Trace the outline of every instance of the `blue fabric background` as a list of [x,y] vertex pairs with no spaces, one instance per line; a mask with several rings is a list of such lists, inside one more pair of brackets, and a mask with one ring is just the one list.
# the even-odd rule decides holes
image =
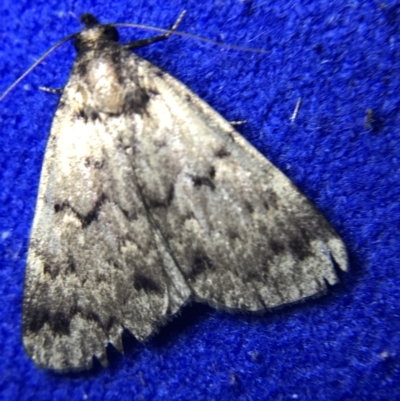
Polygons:
[[[110,366],[104,369],[97,365],[91,372],[64,375],[38,370],[24,353],[21,338],[21,307],[25,261],[43,155],[58,97],[38,90],[38,86],[63,87],[75,55],[72,43],[66,44],[48,57],[0,104],[0,301],[0,400],[7,400],[292,400],[400,400],[400,261],[399,256],[400,104],[400,8],[395,1],[362,1],[224,0],[204,2],[196,1],[85,1],[52,0],[31,2],[3,0],[0,10],[0,88],[1,92],[58,40],[80,29],[78,17],[84,12],[92,12],[104,22],[133,22],[168,28],[184,8],[188,11],[179,29],[225,43],[266,49],[267,55],[233,50],[179,37],[140,50],[140,54],[171,73],[186,84],[229,120],[247,120],[239,130],[254,146],[287,174],[322,212],[347,244],[351,269],[326,296],[256,316],[221,312],[204,305],[188,306],[145,345],[128,336],[124,339],[125,355],[109,349]],[[123,41],[155,34],[132,29],[120,29]],[[369,107],[376,113],[372,129],[365,128],[365,112]],[[297,119],[291,125],[290,118],[299,97],[304,98]]]

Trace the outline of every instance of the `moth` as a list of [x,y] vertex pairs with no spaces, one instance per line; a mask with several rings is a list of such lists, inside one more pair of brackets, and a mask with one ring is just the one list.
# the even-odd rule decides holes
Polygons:
[[345,271],[347,267],[346,248],[336,232],[316,209],[283,174],[254,148],[220,115],[175,78],[135,54],[130,50],[168,38],[175,26],[167,34],[122,45],[118,43],[118,33],[114,25],[101,25],[91,14],[83,14],[84,30],[74,36],[77,57],[57,108],[45,154],[27,260],[23,307],[23,341],[27,353],[39,367],[62,371],[89,369],[95,356],[104,366],[108,363],[105,348],[109,342],[122,352],[121,333],[126,329],[143,342],[190,300],[202,302],[230,311],[258,311],[297,301],[323,292],[338,281],[335,265]]

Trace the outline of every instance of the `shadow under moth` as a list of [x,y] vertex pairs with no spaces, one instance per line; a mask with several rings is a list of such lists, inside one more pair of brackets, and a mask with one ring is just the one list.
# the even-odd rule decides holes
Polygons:
[[114,25],[102,25],[89,13],[82,16],[84,29],[74,36],[77,57],[57,108],[45,154],[27,260],[23,307],[23,340],[26,351],[38,366],[59,371],[90,369],[94,355],[103,365],[107,364],[106,347],[109,342],[122,352],[121,333],[127,328],[139,341],[144,341],[190,300],[204,302],[229,311],[258,311],[297,301],[323,292],[338,281],[334,263],[342,270],[347,270],[347,257],[344,245],[334,230],[316,209],[282,173],[256,150],[222,117],[175,78],[130,51],[168,37],[171,33],[122,45],[118,43],[118,33]]

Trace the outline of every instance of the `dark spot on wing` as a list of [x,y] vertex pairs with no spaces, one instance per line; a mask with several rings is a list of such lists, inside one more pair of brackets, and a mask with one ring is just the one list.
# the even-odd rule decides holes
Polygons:
[[261,276],[260,272],[254,271],[255,270],[251,270],[245,274],[243,280],[246,283],[250,283],[256,281],[260,281],[261,277]]
[[218,158],[225,158],[230,156],[231,155],[230,152],[229,152],[223,147],[222,147],[215,152],[215,156]]
[[270,239],[268,243],[268,246],[274,255],[278,255],[285,252],[285,246],[282,242],[278,241],[280,240]]
[[77,62],[75,66],[76,70],[76,73],[80,76],[86,76],[87,72],[87,63],[85,62]]
[[167,193],[165,198],[162,199],[154,197],[154,198],[149,196],[147,200],[147,203],[150,208],[166,208],[170,206],[174,198],[174,194],[175,188],[174,190],[174,185],[170,185],[170,186]]
[[215,185],[211,180],[210,178],[202,176],[191,176],[192,180],[195,187],[206,186],[210,187],[213,191],[215,189]]
[[246,209],[250,214],[254,213],[254,209],[253,205],[250,202],[246,201],[245,200],[244,205]]
[[199,275],[207,270],[212,270],[214,267],[212,262],[208,256],[201,250],[196,250],[193,255],[192,266],[191,271],[189,275],[189,279],[193,279]]
[[94,121],[100,118],[100,116],[98,112],[94,109],[90,107],[86,108],[82,108],[78,110],[75,111],[74,116],[75,118],[83,120],[86,124],[89,121],[93,122]]
[[215,177],[216,171],[214,166],[211,166],[209,169],[209,175],[211,179],[214,179]]
[[87,115],[85,110],[83,108],[78,110],[77,109],[75,116],[75,117],[79,119],[83,119],[86,123],[88,120],[88,115]]
[[215,177],[216,171],[214,166],[210,166],[208,173],[208,176],[199,176],[201,175],[195,176],[191,176],[192,182],[195,187],[206,186],[210,187],[213,191],[215,189],[215,185],[213,181],[214,177]]
[[80,317],[86,321],[89,321],[95,323],[105,332],[109,332],[113,325],[117,323],[117,319],[113,316],[107,317],[107,314],[104,315],[102,320],[101,314],[100,315],[90,308],[90,305],[85,309],[79,306],[75,303],[76,304],[72,305],[69,312],[70,320],[76,315],[80,315]]
[[148,88],[148,93],[150,96],[151,97],[156,97],[160,95],[159,91],[155,90],[157,89],[150,88],[149,90]]
[[67,202],[62,202],[64,203],[56,203],[54,206],[54,212],[57,213],[61,212],[62,211],[69,206]]
[[90,110],[89,115],[90,120],[93,121],[98,120],[100,116],[99,117],[99,113],[95,110],[91,109],[93,110]]
[[163,78],[165,74],[165,72],[159,69],[155,69],[154,71],[156,76],[160,78]]
[[163,139],[159,140],[154,140],[154,142],[153,142],[155,146],[156,146],[158,151],[162,150],[161,149],[166,147],[168,143],[167,140]]
[[117,323],[117,319],[113,316],[110,316],[107,322],[106,323],[105,327],[104,327],[106,332],[109,332],[113,326]]
[[131,221],[136,220],[138,215],[136,211],[130,210],[126,210],[120,207],[120,209],[128,221]]
[[72,319],[76,314],[80,312],[80,308],[78,307],[77,302],[74,302],[71,307],[70,310],[69,314],[70,312],[71,319],[72,321]]
[[87,310],[89,311],[85,311],[85,313],[80,312],[81,314],[85,319],[85,320],[89,320],[95,322],[99,324],[99,326],[102,326],[102,322],[98,314],[95,312],[91,310]]
[[189,220],[196,219],[196,217],[193,211],[188,211],[184,216],[183,214],[183,219],[185,220]]
[[68,316],[63,312],[56,312],[49,318],[48,323],[54,333],[54,334],[63,335],[69,335],[70,333],[70,316]]
[[143,88],[136,86],[134,91],[130,91],[125,97],[124,112],[128,114],[134,113],[135,114],[143,114],[147,106],[148,101],[150,100],[150,96],[148,92]]
[[65,105],[65,102],[61,97],[58,103],[57,109],[60,110],[64,109]]
[[234,133],[234,131],[230,131],[232,132],[228,132],[227,134],[232,142],[235,142]]
[[100,160],[98,160],[90,156],[85,158],[85,162],[84,163],[85,167],[92,167],[96,169],[100,169],[104,167],[105,162],[104,159]]
[[51,274],[51,266],[49,264],[45,263],[43,269],[43,273],[46,274]]
[[143,290],[146,292],[160,292],[160,288],[158,284],[151,278],[141,273],[137,272],[134,275],[134,288],[138,291]]
[[[56,142],[56,141],[58,138],[58,136],[54,134],[55,135],[51,135],[49,139],[50,143],[52,143]],[[47,203],[47,199],[45,199],[46,201]]]
[[[44,274],[48,274],[51,278],[53,280],[57,277],[60,272],[60,267],[58,264],[54,263],[45,263],[43,268],[43,272]],[[47,260],[49,259],[47,255],[42,259]]]
[[[278,222],[275,225],[276,231],[280,233],[284,239],[287,251],[291,253],[296,260],[301,261],[308,257],[313,255],[311,244],[312,240],[318,236],[318,228],[309,227],[307,221],[303,222],[295,216],[287,215],[284,221]],[[304,228],[303,224],[307,225],[307,229]]]
[[271,208],[277,209],[278,203],[278,197],[275,192],[274,192],[271,190],[269,190],[265,195],[263,202],[263,205],[267,211],[268,210]]
[[188,211],[181,214],[178,214],[177,218],[179,219],[179,224],[183,226],[186,222],[186,221],[191,220],[196,220],[195,214],[191,211]]
[[46,308],[36,307],[26,307],[26,304],[24,308],[24,312],[23,331],[24,335],[28,335],[31,333],[38,333],[43,327],[47,323],[55,335],[70,335],[70,316],[63,312],[59,311],[52,313]]
[[[125,58],[121,57],[121,53],[118,49],[114,48],[110,53],[109,51],[109,55],[115,67],[119,67],[122,63],[125,60],[123,59]],[[121,76],[121,74],[117,74],[120,76]]]
[[63,203],[54,205],[54,210],[56,214],[66,209],[70,209],[77,217],[81,221],[83,228],[85,228],[90,225],[93,221],[97,220],[100,211],[103,205],[107,199],[104,193],[98,199],[91,211],[84,215],[80,213],[71,206],[68,201],[64,201]]
[[233,241],[237,239],[240,239],[240,236],[237,231],[235,231],[231,229],[229,229],[227,234],[229,238]]
[[297,259],[301,261],[313,254],[310,241],[307,235],[303,236],[304,232],[299,232],[297,231],[289,237],[288,245],[290,250]]
[[68,260],[68,266],[70,273],[76,273],[76,265],[74,260],[72,256],[70,256]]
[[23,332],[25,335],[31,333],[38,333],[49,319],[49,311],[45,308],[40,308],[30,307],[24,304],[24,312],[23,317],[24,315],[23,326]]
[[77,214],[84,228],[90,225],[92,222],[97,220],[100,212],[101,208],[106,200],[106,195],[102,194],[90,212],[85,215],[81,215]]

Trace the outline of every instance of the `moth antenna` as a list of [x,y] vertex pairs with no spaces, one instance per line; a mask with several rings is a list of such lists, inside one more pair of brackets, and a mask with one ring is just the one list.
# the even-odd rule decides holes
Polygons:
[[269,52],[263,49],[241,46],[226,44],[210,39],[197,35],[175,30],[173,32],[169,29],[158,28],[146,25],[130,23],[114,23],[109,25],[111,26],[127,28],[126,27],[132,28],[136,28],[158,32],[163,33],[167,33],[171,32],[172,35],[176,35],[202,41],[202,42],[214,45],[233,50],[249,52],[263,54],[269,54]]
[[68,36],[60,41],[43,54],[38,60],[34,62],[34,64],[27,69],[22,75],[9,86],[1,96],[0,98],[0,102],[7,96],[9,92],[15,88],[29,73],[35,68],[50,54],[60,46],[73,38],[78,34],[76,33],[75,33]]
[[[110,26],[127,28],[126,27],[143,29],[163,33],[168,33],[197,40],[225,48],[233,50],[264,54],[268,54],[268,51],[261,49],[227,44],[203,37],[200,36],[179,31],[172,31],[168,29],[164,29],[141,24],[129,23],[115,23],[111,24],[107,24]],[[10,85],[0,97],[0,102],[33,70],[50,54],[60,46],[75,37],[79,33],[74,33],[61,40],[47,51],[30,67],[16,80]],[[179,17],[177,23],[180,22],[186,12],[185,10]]]

